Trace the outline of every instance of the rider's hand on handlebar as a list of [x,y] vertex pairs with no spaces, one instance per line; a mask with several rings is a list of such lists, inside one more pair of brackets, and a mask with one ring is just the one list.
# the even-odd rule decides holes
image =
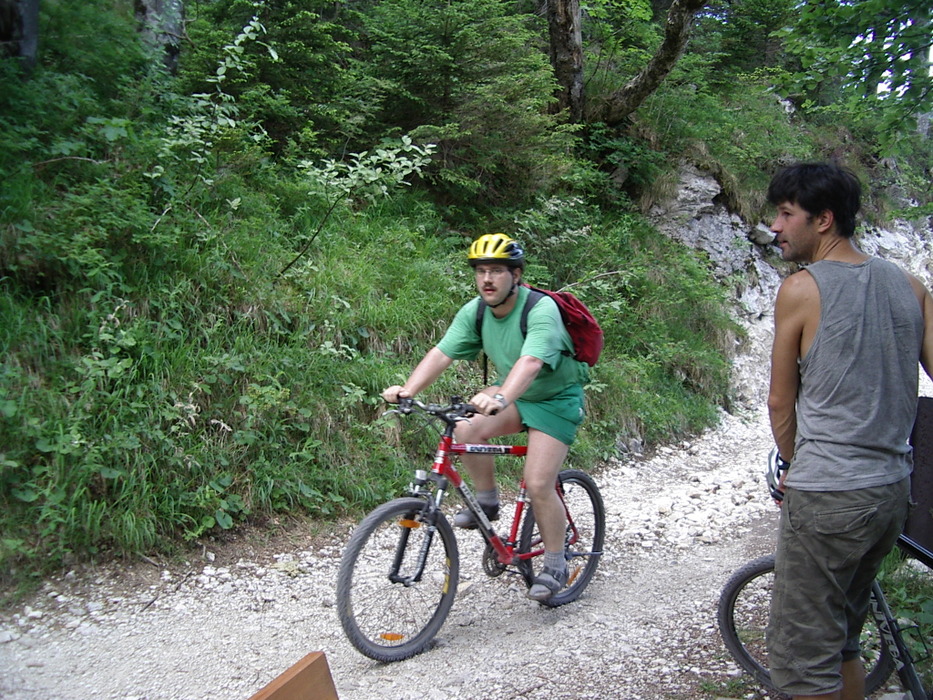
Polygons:
[[468,402],[477,409],[479,413],[489,416],[495,415],[504,409],[504,405],[497,399],[484,392],[479,392]]
[[399,385],[394,385],[385,389],[381,394],[382,398],[388,403],[395,404],[399,403],[399,398],[411,398],[411,393]]

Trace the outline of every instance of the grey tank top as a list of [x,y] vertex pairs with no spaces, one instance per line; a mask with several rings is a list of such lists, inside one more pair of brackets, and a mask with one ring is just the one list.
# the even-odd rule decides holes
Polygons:
[[894,483],[908,476],[913,468],[908,441],[916,413],[920,351],[924,327],[921,307],[904,272],[898,266],[878,258],[871,258],[860,265],[820,260],[807,268],[819,288],[821,315],[813,343],[799,363],[801,381],[797,401],[797,441],[795,455],[786,484],[802,490],[817,491],[851,490]]

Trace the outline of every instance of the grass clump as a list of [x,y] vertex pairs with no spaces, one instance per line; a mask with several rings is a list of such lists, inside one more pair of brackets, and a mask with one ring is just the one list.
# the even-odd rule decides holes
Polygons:
[[878,577],[888,603],[901,625],[903,634],[925,687],[933,687],[933,662],[927,640],[933,640],[933,572],[919,562],[909,557],[896,547],[884,561]]

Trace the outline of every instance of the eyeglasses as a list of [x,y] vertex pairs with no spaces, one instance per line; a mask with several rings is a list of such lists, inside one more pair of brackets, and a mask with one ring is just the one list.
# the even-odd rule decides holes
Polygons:
[[510,267],[495,265],[493,266],[477,266],[475,269],[475,274],[477,278],[481,277],[490,276],[495,277],[504,275],[510,272]]

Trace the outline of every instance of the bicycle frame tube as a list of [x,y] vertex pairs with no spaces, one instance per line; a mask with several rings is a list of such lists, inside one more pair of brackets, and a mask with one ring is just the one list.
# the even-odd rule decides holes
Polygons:
[[[565,547],[568,547],[577,543],[579,539],[579,532],[570,512],[564,500],[564,495],[559,482],[556,486],[558,495],[564,508],[564,513],[569,531],[569,536],[566,536]],[[527,552],[524,552],[518,555],[519,560],[526,560],[543,554],[545,549],[542,541],[541,546]],[[519,519],[517,515],[513,525],[513,537],[512,541],[515,541],[515,533]],[[600,553],[589,552],[584,553],[575,553],[571,556],[587,556]],[[521,495],[524,496],[524,481],[522,481],[521,488]]]
[[[463,443],[454,442],[452,435],[444,434],[440,440],[432,468],[433,473],[446,479],[456,488],[476,519],[482,535],[494,550],[500,563],[505,564],[512,564],[515,558],[514,545],[505,543],[495,531],[491,523],[469,487],[464,483],[463,479],[453,464],[451,455],[477,454],[499,456],[518,456],[523,457],[527,455],[527,445],[506,445]],[[522,480],[509,542],[514,543],[517,538],[517,532],[524,506],[524,480]]]
[[933,569],[933,553],[905,534],[901,534],[898,539],[897,544],[902,550],[915,559],[921,562],[929,568]]
[[926,698],[922,683],[913,664],[913,659],[901,634],[901,629],[885,599],[881,588],[878,582],[874,580],[872,587],[874,595],[871,599],[871,611],[894,659],[896,670],[906,690],[910,691],[915,700]]

